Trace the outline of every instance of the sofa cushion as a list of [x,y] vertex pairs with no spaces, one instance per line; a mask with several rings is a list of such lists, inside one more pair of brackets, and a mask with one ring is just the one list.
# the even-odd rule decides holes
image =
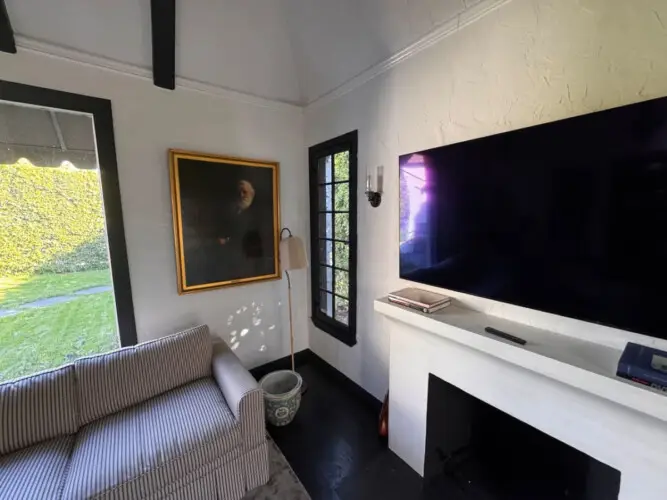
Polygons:
[[225,462],[240,457],[240,429],[213,378],[204,378],[152,399],[123,412],[99,420],[81,430],[75,446],[63,498],[105,497],[112,492],[116,496],[132,498],[148,496],[180,480],[187,475],[214,462]]
[[209,455],[197,454],[205,462],[225,454],[241,445],[241,429],[213,379],[209,377],[184,386],[162,395],[138,407],[143,427],[144,451],[148,466],[154,468],[163,465],[171,460],[201,448],[205,444],[212,444]]
[[67,465],[74,441],[74,436],[64,436],[29,447],[4,456],[0,458],[0,498],[16,500],[49,499],[60,498],[60,493],[65,482]]
[[75,361],[75,367],[80,409],[80,425],[85,425],[98,419],[122,410],[140,402],[145,399],[146,391],[144,386],[145,372],[141,364],[137,359],[135,347],[129,347],[104,354],[82,358]]
[[82,358],[75,362],[75,366],[80,406],[80,425],[84,425],[132,406],[176,387],[210,374],[212,346],[208,328],[204,325],[164,338],[100,355]]
[[[63,498],[70,499],[88,498],[121,484],[130,482],[144,472],[142,456],[141,426],[136,408],[131,408],[98,420],[82,428],[77,435],[63,492]],[[128,490],[129,498],[139,498],[143,496],[139,490]]]
[[207,325],[202,325],[184,331],[180,333],[138,345],[137,352],[141,362],[148,370],[148,375],[145,380],[148,397],[153,397],[190,382],[211,375],[212,341]]
[[74,367],[70,364],[57,369],[40,373],[16,380],[0,384],[0,456],[59,436],[75,433],[78,429],[77,408]]

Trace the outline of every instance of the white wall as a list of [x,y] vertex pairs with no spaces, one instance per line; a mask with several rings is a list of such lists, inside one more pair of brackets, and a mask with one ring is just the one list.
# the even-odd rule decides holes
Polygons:
[[[112,101],[121,193],[137,328],[140,341],[157,338],[194,324],[207,323],[215,333],[230,343],[232,331],[237,331],[239,346],[236,352],[249,368],[289,354],[289,340],[286,280],[256,284],[183,296],[177,294],[167,150],[175,148],[276,161],[280,161],[282,223],[296,234],[306,235],[308,200],[302,111],[298,108],[282,107],[270,108],[240,103],[189,90],[166,91],[154,87],[151,81],[43,55],[22,51],[17,55],[0,54],[0,79],[104,98]],[[294,272],[294,321],[297,351],[308,347],[307,318],[307,277],[305,272]]]
[[[662,0],[514,0],[382,75],[329,104],[306,110],[306,145],[312,145],[357,128],[359,132],[360,191],[365,168],[385,165],[385,194],[381,207],[374,209],[360,201],[359,222],[358,344],[351,349],[310,325],[310,348],[380,399],[388,386],[388,337],[384,323],[373,314],[373,300],[405,284],[398,277],[398,155],[666,95],[667,84],[667,3]],[[497,308],[493,302],[462,296],[468,304],[522,321],[529,319],[555,331],[567,330],[571,322],[551,315],[534,313],[515,307]],[[578,334],[585,330],[604,341],[606,329],[578,323]]]

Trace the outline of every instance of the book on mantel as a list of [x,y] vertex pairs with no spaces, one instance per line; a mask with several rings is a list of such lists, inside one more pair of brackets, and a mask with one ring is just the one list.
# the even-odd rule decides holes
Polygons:
[[421,311],[425,313],[432,313],[443,309],[451,304],[451,298],[447,296],[432,292],[415,288],[407,288],[388,294],[388,300],[393,303]]
[[628,343],[620,359],[617,370],[617,376],[618,376],[667,393],[667,352],[633,343]]

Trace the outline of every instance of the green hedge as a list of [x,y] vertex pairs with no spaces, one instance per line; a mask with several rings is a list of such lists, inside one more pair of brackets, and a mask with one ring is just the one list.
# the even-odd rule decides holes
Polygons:
[[109,265],[104,230],[104,215],[97,171],[10,165],[0,165],[0,277],[24,274],[55,272],[62,273],[105,268]]

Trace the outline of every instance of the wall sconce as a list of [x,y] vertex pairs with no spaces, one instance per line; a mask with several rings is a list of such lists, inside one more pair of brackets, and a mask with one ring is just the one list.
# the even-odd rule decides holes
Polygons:
[[365,193],[370,204],[373,208],[377,208],[381,204],[383,188],[383,176],[384,166],[378,166],[376,173],[376,188],[377,189],[373,190],[373,185],[371,172],[367,174],[366,187]]

